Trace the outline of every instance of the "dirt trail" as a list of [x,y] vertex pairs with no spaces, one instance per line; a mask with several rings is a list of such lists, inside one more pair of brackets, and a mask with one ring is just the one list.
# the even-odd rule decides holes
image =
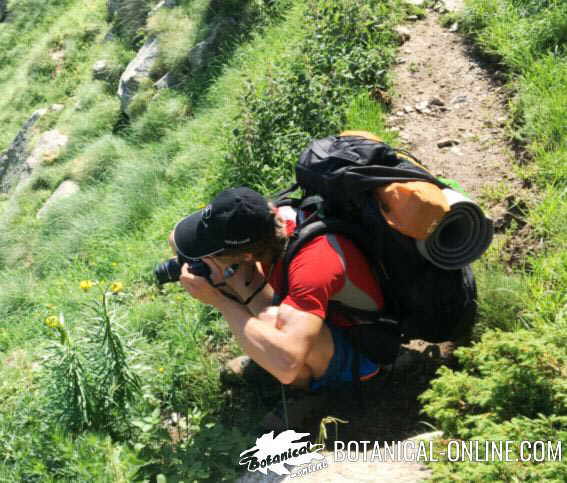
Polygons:
[[440,26],[438,14],[430,11],[425,19],[412,25],[405,25],[411,30],[410,37],[399,49],[398,64],[394,70],[395,94],[388,122],[391,127],[398,129],[403,146],[424,162],[433,174],[457,179],[469,194],[477,198],[487,186],[503,181],[521,186],[509,168],[514,153],[506,139],[505,129],[508,119],[505,94],[497,73],[491,65],[481,65],[470,53],[470,49],[460,36]]
[[[484,65],[471,54],[471,49],[454,28],[441,28],[439,13],[429,9],[426,18],[403,26],[399,33],[407,39],[400,48],[396,67],[393,74],[395,90],[388,120],[389,127],[399,130],[402,146],[424,162],[433,174],[458,180],[473,198],[479,198],[487,187],[504,181],[511,192],[520,191],[523,185],[508,168],[515,156],[506,134],[508,116],[506,109],[506,93],[495,66]],[[366,413],[362,412],[353,401],[352,392],[329,396],[324,409],[312,419],[311,426],[302,429],[316,436],[320,419],[330,414],[350,422],[339,426],[339,440],[400,441],[430,430],[423,422],[426,418],[420,414],[421,406],[417,398],[426,389],[440,365],[454,365],[452,343],[431,344],[413,340],[404,350],[393,371],[390,383],[384,389],[379,381],[365,383]],[[305,477],[302,481],[393,481],[416,482],[425,480],[431,473],[425,466],[413,463],[398,463],[393,466],[382,463],[365,463],[333,464],[329,454],[330,468]],[[257,474],[249,474],[243,481],[288,481],[280,477],[267,478]],[[462,8],[462,0],[446,0],[446,6],[452,10]],[[488,206],[497,223],[499,215],[498,206]],[[420,0],[408,0],[408,3],[420,4]],[[332,449],[332,438],[327,445]],[[335,433],[330,426],[329,433]]]

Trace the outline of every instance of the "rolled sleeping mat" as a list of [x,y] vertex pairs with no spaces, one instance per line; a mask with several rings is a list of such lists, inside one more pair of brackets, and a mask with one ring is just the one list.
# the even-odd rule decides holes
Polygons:
[[450,211],[444,216],[435,229],[425,240],[416,240],[416,245],[419,252],[423,257],[439,268],[447,270],[453,270],[462,268],[481,257],[490,245],[493,235],[493,221],[486,217],[478,205],[462,194],[449,188],[442,189],[450,207]]

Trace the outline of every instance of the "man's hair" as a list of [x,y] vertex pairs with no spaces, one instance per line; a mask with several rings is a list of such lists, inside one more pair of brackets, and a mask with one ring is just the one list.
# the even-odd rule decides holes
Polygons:
[[220,256],[226,256],[237,257],[246,253],[251,253],[255,259],[260,259],[264,258],[268,255],[278,257],[284,252],[287,241],[287,237],[284,231],[284,226],[278,218],[275,211],[271,212],[270,227],[265,236],[253,242],[234,248],[228,248],[219,253]]

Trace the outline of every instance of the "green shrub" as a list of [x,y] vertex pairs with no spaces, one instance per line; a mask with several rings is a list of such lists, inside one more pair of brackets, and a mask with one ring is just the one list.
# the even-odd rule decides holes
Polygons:
[[[440,377],[432,382],[431,388],[419,397],[425,403],[424,412],[436,420],[445,437],[469,440],[564,441],[567,434],[567,380],[565,376],[567,357],[563,345],[556,338],[563,328],[547,326],[544,333],[535,335],[533,331],[519,330],[514,333],[491,331],[484,334],[481,341],[471,348],[461,348],[456,351],[463,368],[458,372],[445,368],[439,370]],[[560,481],[567,469],[560,462],[526,463],[518,464],[496,463],[483,464],[462,462],[455,465],[436,464],[431,466],[434,471],[434,476],[441,480],[455,474],[467,481],[499,481],[514,478],[524,481]]]
[[334,2],[321,0],[308,2],[306,16],[307,36],[301,46],[301,53],[291,60],[286,59],[286,64],[276,64],[258,86],[250,83],[242,101],[242,113],[230,144],[230,153],[225,162],[227,179],[222,179],[225,184],[247,184],[267,193],[291,181],[293,165],[311,137],[323,136],[340,131],[347,121],[346,112],[353,98],[362,90],[386,86],[385,70],[393,58],[392,37],[387,10],[397,6],[396,2]]

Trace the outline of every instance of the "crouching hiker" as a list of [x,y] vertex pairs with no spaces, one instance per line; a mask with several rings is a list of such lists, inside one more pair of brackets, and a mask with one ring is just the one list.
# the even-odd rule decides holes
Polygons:
[[[258,372],[258,365],[282,383],[312,391],[353,380],[353,375],[362,381],[372,378],[380,372],[380,365],[355,350],[347,333],[349,322],[342,312],[333,308],[344,302],[357,310],[377,312],[383,307],[383,296],[380,286],[363,254],[353,242],[344,236],[331,233],[315,236],[301,245],[286,268],[285,257],[304,212],[289,206],[276,207],[257,192],[244,187],[224,190],[205,208],[182,219],[174,228],[169,241],[180,260],[188,260],[182,266],[179,281],[191,296],[218,309],[224,317],[241,348],[247,355],[230,361],[227,368],[246,377],[246,372]],[[201,276],[191,272],[191,262],[203,261],[209,269]]]

